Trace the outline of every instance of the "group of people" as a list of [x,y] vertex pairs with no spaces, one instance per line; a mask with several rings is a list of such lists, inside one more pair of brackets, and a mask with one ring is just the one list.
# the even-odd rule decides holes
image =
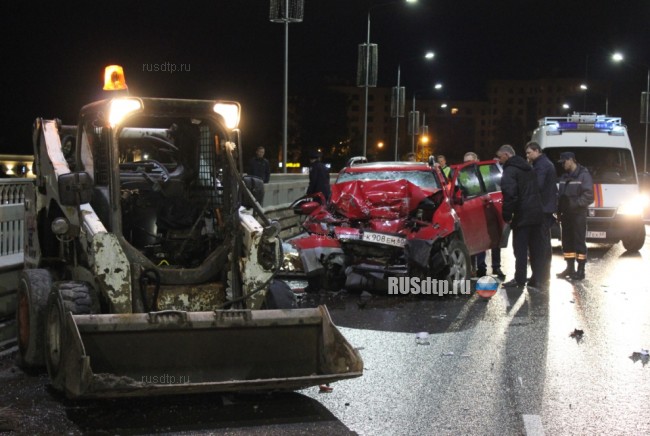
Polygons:
[[[317,151],[312,151],[309,156],[310,161],[309,182],[308,188],[306,194],[311,194],[322,193],[328,202],[331,195],[329,171],[325,165],[321,161],[322,154]],[[266,185],[270,180],[270,165],[268,160],[264,158],[265,148],[260,145],[256,150],[256,155],[250,159],[248,166],[248,175],[261,179]]]
[[[536,287],[546,287],[550,281],[551,267],[551,228],[555,222],[557,216],[562,225],[562,249],[568,267],[556,277],[577,280],[585,279],[585,266],[587,258],[586,235],[586,219],[588,206],[593,200],[593,183],[588,170],[577,162],[574,153],[570,152],[561,153],[559,162],[565,170],[558,183],[555,167],[536,142],[529,142],[525,148],[526,159],[517,155],[512,146],[504,145],[498,149],[497,156],[503,168],[501,187],[503,198],[502,216],[505,222],[509,223],[512,229],[515,260],[515,274],[513,279],[502,285],[506,287],[522,287],[526,285]],[[531,278],[527,278],[527,267],[529,258],[532,272]]]

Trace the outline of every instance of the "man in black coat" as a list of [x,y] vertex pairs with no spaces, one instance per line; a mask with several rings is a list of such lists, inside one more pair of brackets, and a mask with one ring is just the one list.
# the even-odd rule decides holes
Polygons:
[[306,194],[322,193],[328,203],[331,195],[329,176],[329,172],[325,165],[320,160],[321,156],[320,152],[315,151],[315,152],[310,153],[309,185]]
[[[592,177],[587,169],[576,162],[574,152],[562,152],[559,161],[563,166],[565,171],[560,180],[559,189],[559,211],[562,228],[562,247],[567,268],[556,276],[560,278],[569,278],[582,281],[585,277],[585,266],[587,258],[586,235],[586,219],[589,205],[594,201]],[[575,272],[575,259],[578,263],[578,270]]]
[[558,193],[557,182],[557,173],[555,167],[548,157],[543,153],[539,144],[535,142],[529,142],[526,146],[525,150],[527,159],[532,165],[537,178],[537,181],[541,196],[543,216],[542,227],[541,225],[542,237],[540,247],[540,252],[530,251],[531,260],[538,256],[543,267],[541,271],[542,275],[538,276],[533,275],[528,282],[528,286],[543,286],[547,285],[550,279],[551,262],[552,258],[551,235],[551,229],[555,221],[555,214],[557,211]]
[[248,174],[255,177],[261,179],[264,183],[268,183],[270,179],[270,165],[267,159],[264,158],[265,151],[264,147],[261,146],[256,149],[256,156],[249,161]]
[[[515,278],[503,284],[504,287],[522,287],[526,284],[528,251],[539,252],[542,234],[542,202],[536,176],[531,167],[521,156],[517,156],[511,145],[502,145],[496,153],[503,167],[501,186],[503,198],[502,214],[504,221],[510,223],[513,235],[513,248],[516,261],[515,266]],[[541,277],[542,264],[539,257],[531,259],[531,267],[534,277],[537,273]]]

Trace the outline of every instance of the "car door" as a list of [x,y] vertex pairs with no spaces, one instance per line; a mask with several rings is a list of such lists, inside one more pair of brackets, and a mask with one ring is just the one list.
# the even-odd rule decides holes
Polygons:
[[496,161],[484,161],[478,163],[479,174],[489,197],[491,201],[486,204],[485,210],[487,225],[487,230],[490,240],[490,244],[491,248],[499,248],[502,231],[504,224],[502,214],[502,206],[503,202],[501,190],[501,182],[502,170]]
[[488,220],[492,221],[494,214],[494,206],[480,175],[477,163],[473,162],[459,165],[454,168],[452,200],[454,210],[458,214],[466,245],[471,255],[485,251],[491,247],[491,236],[488,231]]

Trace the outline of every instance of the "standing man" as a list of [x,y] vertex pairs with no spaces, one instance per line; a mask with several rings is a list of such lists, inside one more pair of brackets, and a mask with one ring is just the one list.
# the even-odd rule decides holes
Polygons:
[[249,162],[248,174],[252,176],[256,177],[262,180],[265,184],[269,182],[270,178],[270,165],[267,159],[264,158],[265,151],[264,147],[260,146],[256,150],[256,155]]
[[542,235],[539,253],[535,252],[530,253],[532,259],[539,257],[542,268],[538,276],[534,274],[528,281],[528,286],[543,286],[547,285],[550,279],[551,262],[552,258],[551,235],[551,228],[555,222],[555,217],[554,215],[557,211],[558,192],[557,183],[557,176],[555,167],[548,157],[543,153],[539,144],[535,142],[529,142],[526,146],[525,150],[528,161],[532,163],[533,169],[537,177],[537,181],[541,196],[543,216],[542,226],[541,227]]
[[321,152],[315,151],[310,154],[309,185],[306,194],[322,193],[328,203],[331,195],[329,177],[329,172],[325,165],[321,161]]
[[[562,249],[567,266],[565,270],[556,276],[560,278],[569,278],[582,281],[585,277],[585,266],[587,258],[586,235],[586,221],[588,206],[594,201],[593,190],[593,180],[588,170],[576,162],[574,152],[562,152],[559,160],[565,171],[560,180],[559,189],[559,211],[562,228]],[[578,270],[575,272],[575,262],[576,258],[578,263]]]
[[[542,206],[541,197],[537,183],[536,176],[531,167],[522,157],[516,155],[512,145],[502,145],[496,153],[503,167],[503,173],[501,183],[503,198],[503,206],[502,213],[504,221],[510,223],[513,234],[513,245],[516,262],[515,267],[515,278],[503,284],[504,287],[523,287],[526,283],[527,272],[528,250],[535,252],[538,248],[541,237],[542,213]],[[539,259],[531,259],[531,267],[534,275],[541,270]]]
[[437,161],[440,166],[440,169],[447,178],[449,179],[451,172],[451,168],[447,165],[446,158],[444,155],[438,155],[437,157]]

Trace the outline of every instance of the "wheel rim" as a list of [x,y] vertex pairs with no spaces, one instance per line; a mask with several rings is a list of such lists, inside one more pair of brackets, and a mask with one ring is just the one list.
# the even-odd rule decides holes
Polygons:
[[450,268],[449,279],[454,280],[459,280],[464,279],[467,275],[467,264],[466,259],[461,249],[454,249],[450,254]]
[[49,311],[47,319],[48,323],[47,328],[47,342],[48,360],[52,365],[52,369],[57,370],[59,366],[61,358],[61,316],[58,306]]

